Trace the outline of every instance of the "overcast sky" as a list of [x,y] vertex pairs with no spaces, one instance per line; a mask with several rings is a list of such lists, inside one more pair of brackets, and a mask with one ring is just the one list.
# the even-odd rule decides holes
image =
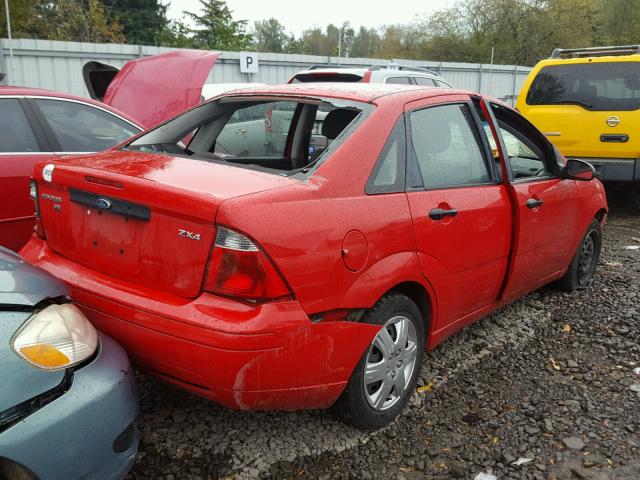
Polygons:
[[[323,27],[330,23],[339,25],[348,20],[356,28],[360,26],[375,27],[386,24],[409,23],[417,16],[453,5],[456,0],[397,0],[390,2],[383,2],[372,0],[227,0],[227,4],[233,12],[234,20],[248,20],[251,26],[254,21],[275,17],[284,25],[288,31],[298,35],[305,29],[314,26]],[[199,13],[199,0],[171,0],[168,11],[171,18],[180,19],[183,10]]]

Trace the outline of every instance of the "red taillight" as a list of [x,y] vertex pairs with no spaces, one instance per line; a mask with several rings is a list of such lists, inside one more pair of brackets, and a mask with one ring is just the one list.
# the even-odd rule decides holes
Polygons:
[[31,180],[29,186],[29,194],[30,198],[34,201],[35,213],[35,222],[34,231],[37,236],[45,240],[45,234],[43,226],[40,217],[38,197],[37,183],[33,180]]
[[205,285],[205,290],[217,294],[253,300],[265,300],[283,297],[291,294],[290,290],[268,256],[247,237],[224,227],[219,227],[208,270]]

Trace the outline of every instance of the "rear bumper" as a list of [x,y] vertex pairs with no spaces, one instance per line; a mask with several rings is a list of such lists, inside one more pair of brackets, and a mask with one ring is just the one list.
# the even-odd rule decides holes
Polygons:
[[98,328],[115,338],[128,352],[133,362],[163,379],[229,407],[241,409],[285,409],[324,408],[330,406],[342,392],[353,370],[378,330],[379,326],[341,321],[312,323],[297,301],[291,300],[258,304],[249,304],[205,293],[193,300],[177,297],[130,284],[104,275],[77,264],[51,251],[43,241],[33,237],[21,252],[27,261],[44,269],[61,279],[70,287],[74,300]]
[[586,161],[590,163],[595,167],[599,177],[602,181],[621,182],[640,182],[640,159],[601,158],[567,157],[568,158],[574,158]]
[[[134,463],[138,445],[138,437],[133,424],[138,410],[137,396],[133,372],[126,354],[112,339],[101,335],[101,351],[93,362],[75,371],[70,389],[64,394],[0,434],[0,456],[25,467],[36,475],[37,479],[121,478],[128,472]],[[121,448],[114,450],[114,442],[124,432],[131,432]]]

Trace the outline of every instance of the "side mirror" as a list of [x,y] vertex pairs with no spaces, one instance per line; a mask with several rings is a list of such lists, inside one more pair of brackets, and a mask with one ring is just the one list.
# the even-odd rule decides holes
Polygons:
[[563,177],[569,179],[580,181],[589,181],[595,178],[596,174],[595,168],[589,163],[585,161],[576,159],[568,159],[566,165],[563,170]]

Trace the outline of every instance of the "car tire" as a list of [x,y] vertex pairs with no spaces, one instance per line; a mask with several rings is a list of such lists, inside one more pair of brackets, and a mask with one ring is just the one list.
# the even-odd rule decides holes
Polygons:
[[356,367],[344,391],[334,406],[334,410],[343,421],[363,430],[375,430],[388,424],[400,413],[415,389],[425,350],[425,328],[421,313],[415,303],[403,294],[389,294],[380,299],[373,308],[364,315],[362,322],[383,326],[374,338]]
[[594,219],[580,243],[577,250],[567,271],[564,276],[554,284],[558,289],[566,291],[573,291],[587,288],[592,284],[596,268],[599,260],[602,243],[602,231],[600,223]]

